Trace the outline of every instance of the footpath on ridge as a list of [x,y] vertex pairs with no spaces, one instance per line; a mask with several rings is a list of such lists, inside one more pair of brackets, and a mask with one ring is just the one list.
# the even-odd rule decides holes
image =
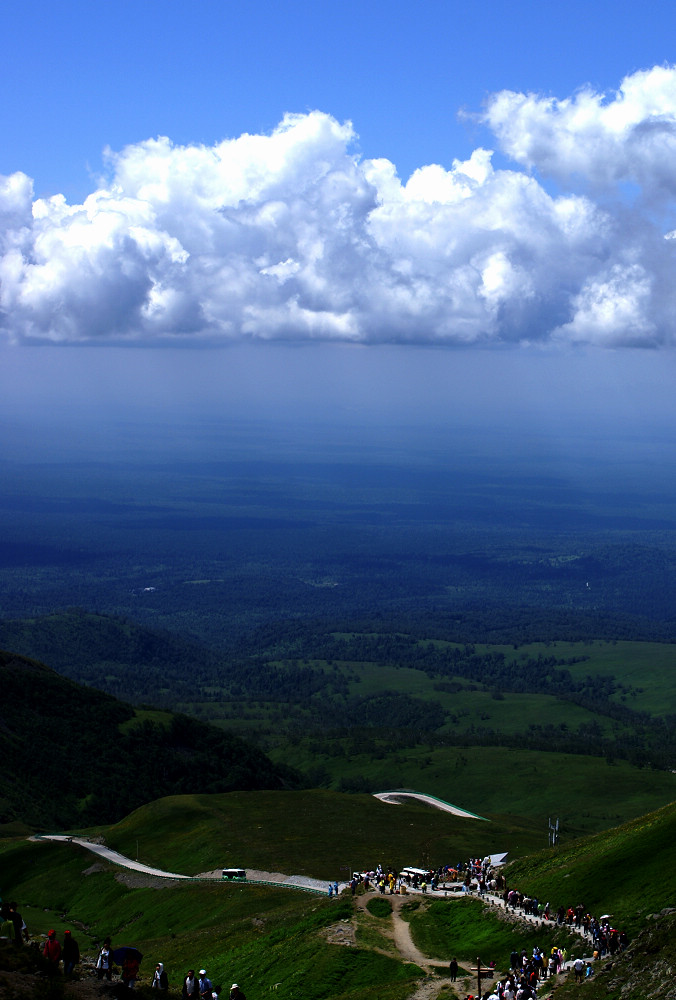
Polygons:
[[[28,839],[71,843],[84,848],[117,865],[146,875],[169,880],[197,881],[204,880],[222,881],[222,869],[211,870],[194,876],[169,872],[133,860],[103,845],[81,837],[51,834],[33,836]],[[247,881],[282,886],[327,894],[329,881],[297,875],[290,875],[247,868]],[[538,925],[545,929],[556,926],[554,922],[510,907],[501,896],[487,892],[482,896],[472,891],[472,896],[481,900],[486,906],[501,909],[506,917],[514,922]],[[428,894],[428,898],[453,900],[463,898],[462,883],[458,882]],[[583,937],[587,937],[583,928],[572,925],[565,925],[569,931]],[[391,902],[404,903],[407,896],[387,895]],[[408,888],[408,895],[424,895],[420,889]],[[340,892],[349,887],[349,882],[342,882],[337,885]],[[358,900],[367,898],[358,895]]]
[[[192,876],[165,871],[133,860],[103,845],[81,837],[64,835],[46,834],[29,838],[33,840],[46,840],[74,844],[84,848],[117,865],[146,875],[169,880],[197,881],[206,880],[222,880],[222,868]],[[325,880],[320,880],[302,876],[256,870],[247,868],[247,881],[283,886],[316,892],[326,895],[329,882]],[[339,891],[343,890],[349,883],[339,883]]]

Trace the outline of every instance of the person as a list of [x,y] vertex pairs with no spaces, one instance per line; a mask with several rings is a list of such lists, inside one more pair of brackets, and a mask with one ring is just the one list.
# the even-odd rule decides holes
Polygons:
[[122,981],[125,986],[130,989],[134,989],[140,965],[139,959],[133,953],[129,953],[125,956],[122,968]]
[[333,885],[334,895],[338,897],[339,891],[338,886],[338,882],[334,881]]
[[593,976],[594,975],[594,971],[590,963],[588,961],[586,964],[585,974],[585,978],[589,978]]
[[183,1000],[189,1000],[189,998],[196,998],[198,995],[198,983],[195,977],[195,973],[193,969],[189,969],[187,974],[184,980],[182,992]]
[[205,969],[201,969],[199,974],[198,989],[199,997],[203,1000],[211,1000],[212,984],[208,978]]
[[230,992],[230,1000],[246,1000],[246,996],[236,983],[232,985]]
[[451,982],[457,982],[458,964],[457,959],[453,958],[450,963],[449,967]]
[[43,949],[43,957],[48,961],[50,974],[55,974],[58,970],[61,957],[61,946],[57,939],[55,930],[51,929],[48,934],[48,937]]
[[62,956],[64,964],[64,971],[67,976],[71,975],[75,967],[80,961],[80,956],[79,947],[77,941],[73,938],[70,930],[66,930],[64,934],[64,942],[62,950]]
[[328,889],[328,896],[330,900],[333,896],[333,885],[329,882]]
[[0,911],[0,937],[7,938],[12,940],[14,936],[14,926],[9,913],[9,908],[3,905],[2,909]]
[[113,963],[110,938],[106,938],[99,952],[96,964],[97,978],[102,981],[104,974],[110,983],[112,976],[112,969]]
[[26,933],[26,925],[17,909],[17,902],[13,902],[9,904],[9,919],[11,920],[13,927],[13,941],[16,946],[23,946],[23,941],[24,933]]
[[168,976],[164,968],[163,963],[158,963],[156,968],[151,986],[151,988],[155,988],[162,992],[167,992],[169,984],[168,981]]
[[574,962],[575,982],[581,983],[582,981],[585,965],[581,958],[577,958]]

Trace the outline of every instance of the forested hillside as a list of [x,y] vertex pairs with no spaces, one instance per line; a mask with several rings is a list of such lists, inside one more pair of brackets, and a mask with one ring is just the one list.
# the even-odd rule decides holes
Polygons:
[[296,780],[290,769],[275,765],[261,752],[235,736],[188,717],[166,713],[139,711],[109,695],[64,679],[48,667],[12,653],[0,652],[0,758],[4,762],[0,778],[0,824],[19,821],[42,828],[115,821],[140,805],[166,794],[229,791],[239,789],[270,789],[293,786]]
[[[33,619],[0,621],[0,644],[45,661],[67,677],[136,703],[184,711],[195,716],[240,727],[262,740],[272,724],[277,736],[285,732],[296,740],[299,730],[321,743],[361,731],[365,738],[385,739],[391,746],[497,746],[621,759],[636,765],[670,769],[676,766],[676,693],[649,693],[659,674],[669,678],[676,659],[676,647],[670,644],[588,641],[507,643],[458,642],[460,634],[477,632],[471,621],[428,623],[428,634],[419,622],[409,632],[386,629],[338,631],[338,623],[287,621],[269,624],[233,643],[231,653],[220,653],[199,643],[108,616],[73,609]],[[654,677],[634,665],[644,664],[648,651],[652,658]]]

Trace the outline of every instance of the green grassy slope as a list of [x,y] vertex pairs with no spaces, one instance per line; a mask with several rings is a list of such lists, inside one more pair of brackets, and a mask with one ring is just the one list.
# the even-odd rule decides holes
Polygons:
[[659,810],[612,829],[563,847],[545,850],[530,857],[516,861],[507,868],[508,883],[527,893],[549,900],[553,906],[582,903],[590,913],[612,913],[617,925],[635,932],[644,924],[648,915],[676,905],[676,802]]
[[562,839],[602,830],[660,807],[676,799],[676,775],[668,771],[639,768],[617,759],[611,763],[602,758],[496,747],[436,747],[424,746],[386,751],[379,747],[377,753],[361,752],[358,740],[346,740],[341,755],[317,752],[310,756],[311,746],[303,742],[287,748],[280,746],[270,751],[270,756],[300,769],[312,767],[314,774],[329,773],[335,784],[348,789],[370,787],[379,790],[409,788],[437,796],[483,816],[522,817],[541,830],[540,845],[546,844],[548,816],[560,817]]
[[349,795],[319,790],[296,792],[235,792],[225,795],[168,797],[146,805],[104,832],[108,845],[125,854],[134,856],[138,839],[140,861],[188,875],[223,867],[236,866],[342,880],[350,870],[360,870],[380,864],[398,866],[427,863],[435,866],[456,862],[474,854],[510,850],[519,855],[533,850],[541,840],[541,830],[510,820],[494,823],[463,819],[423,805],[389,805],[367,795]]
[[226,791],[236,788],[282,788],[292,776],[288,770],[275,765],[261,752],[233,735],[188,718],[175,715],[151,713],[136,714],[134,709],[107,694],[73,683],[40,663],[0,650],[0,758],[4,763],[0,776],[0,824],[20,820],[42,827],[111,821],[139,805],[167,791]]
[[299,988],[309,1000],[372,998],[376,1000],[401,1000],[410,993],[410,980],[420,974],[418,969],[369,950],[340,947],[329,943],[325,934],[330,927],[352,916],[351,900],[333,901],[304,893],[250,885],[238,886],[203,883],[131,888],[122,884],[107,865],[92,865],[89,853],[69,845],[6,843],[0,847],[4,892],[17,900],[32,935],[39,935],[54,926],[59,936],[70,926],[83,951],[95,955],[95,942],[111,935],[114,946],[133,943],[144,955],[141,971],[147,983],[158,960],[164,963],[175,988],[188,967],[206,967],[214,985],[227,990],[231,982],[238,981],[248,995],[263,996],[273,989],[281,999],[298,996]]
[[[146,976],[157,961],[165,962],[175,983],[187,967],[204,964],[219,986],[236,980],[257,997],[276,987],[281,998],[303,995],[312,998],[404,1000],[420,971],[397,960],[386,937],[387,913],[355,915],[349,895],[337,901],[292,890],[250,884],[231,885],[220,882],[170,883],[120,871],[74,845],[6,840],[0,844],[3,896],[16,899],[33,935],[72,927],[85,952],[107,934],[118,944],[133,943],[143,951]],[[353,867],[360,849],[374,855],[378,843],[409,862],[416,845],[435,851],[451,840],[463,857],[468,846],[460,840],[462,829],[473,831],[475,851],[483,853],[482,837],[498,825],[463,821],[414,806],[388,807],[368,798],[324,793],[260,793],[168,798],[140,809],[104,834],[111,845],[133,854],[138,837],[140,859],[179,870],[208,864],[228,850],[253,856],[244,863],[290,872],[306,870],[329,877],[336,861],[349,850]],[[582,902],[592,913],[612,912],[613,922],[634,937],[648,933],[640,962],[631,952],[617,961],[616,970],[603,978],[609,996],[619,996],[623,986],[620,969],[627,965],[630,987],[621,994],[629,1000],[640,997],[646,974],[655,989],[669,983],[669,934],[651,918],[676,900],[676,804],[601,834],[580,839],[572,845],[524,857],[507,868],[508,883],[557,905]],[[512,946],[527,947],[552,943],[551,930],[503,924],[472,901],[432,898],[411,900],[407,911],[414,939],[424,952],[445,960],[454,953],[466,967],[477,955],[502,967]],[[333,930],[347,928],[356,919],[356,947],[346,948],[332,943]],[[438,823],[451,824],[441,836]]]
[[464,898],[449,903],[443,900],[413,900],[402,912],[410,921],[413,940],[426,955],[448,962],[454,956],[466,966],[476,963],[476,958],[481,957],[483,963],[495,962],[498,973],[509,972],[510,951],[517,945],[519,950],[525,948],[531,955],[534,945],[549,951],[553,945],[566,950],[569,955],[586,954],[589,946],[580,937],[554,925],[547,926],[518,924],[501,918],[489,910],[478,899]]

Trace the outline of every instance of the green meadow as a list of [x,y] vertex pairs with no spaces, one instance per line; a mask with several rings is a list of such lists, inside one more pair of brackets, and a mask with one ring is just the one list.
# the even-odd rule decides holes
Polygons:
[[515,860],[506,871],[510,882],[526,892],[551,901],[553,906],[574,899],[592,913],[606,912],[612,914],[616,925],[635,933],[645,924],[649,915],[676,906],[676,802],[661,809],[590,837],[581,839],[562,848],[548,849],[526,858]]
[[78,939],[82,951],[95,958],[99,941],[110,935],[114,947],[133,943],[144,955],[141,971],[147,983],[158,960],[165,964],[175,989],[188,968],[205,967],[215,986],[226,991],[237,980],[248,994],[259,997],[274,989],[280,998],[304,996],[320,1000],[328,996],[350,1000],[361,996],[401,1000],[411,992],[410,981],[420,975],[419,969],[371,949],[341,947],[330,943],[327,936],[331,928],[352,918],[352,899],[331,900],[297,891],[247,885],[227,886],[221,883],[164,884],[154,879],[154,887],[129,888],[116,878],[119,869],[92,863],[92,855],[68,845],[11,842],[0,847],[4,890],[18,901],[31,935],[38,936],[53,927],[60,937],[68,927]]
[[567,951],[568,955],[584,954],[586,945],[579,937],[553,925],[543,927],[521,922],[517,923],[502,919],[475,898],[461,898],[449,903],[443,900],[423,901],[415,900],[403,907],[402,915],[410,921],[412,938],[419,949],[431,957],[447,961],[455,956],[465,969],[480,957],[483,964],[495,963],[496,970],[500,973],[508,972],[510,967],[510,954],[513,948],[525,949],[532,955],[534,946],[548,950],[555,945]]
[[374,867],[379,863],[397,868],[425,863],[432,865],[452,864],[474,855],[510,850],[517,854],[530,853],[540,845],[542,832],[531,824],[506,818],[492,823],[458,817],[421,804],[389,805],[367,795],[346,795],[330,791],[312,790],[293,792],[235,792],[222,795],[180,796],[158,800],[133,812],[121,822],[105,830],[107,844],[125,855],[136,857],[137,843],[141,862],[187,875],[232,866],[342,880],[352,871]]
[[[158,960],[165,963],[175,987],[187,968],[204,966],[219,988],[237,980],[255,998],[274,991],[281,997],[399,1000],[410,996],[422,970],[401,960],[392,941],[391,899],[372,896],[362,912],[347,893],[330,901],[326,895],[254,883],[228,884],[218,880],[177,881],[155,879],[121,869],[72,844],[7,839],[0,842],[3,898],[16,899],[33,936],[71,928],[86,955],[95,956],[98,941],[110,935],[115,946],[132,943],[143,952],[145,981]],[[368,797],[324,792],[234,793],[225,795],[170,797],[141,808],[115,826],[99,830],[109,845],[134,856],[138,842],[140,860],[169,870],[191,873],[231,862],[329,878],[340,860],[401,864],[424,860],[427,849],[432,863],[441,863],[440,851],[456,859],[488,851],[510,832],[506,823],[463,820],[419,806],[386,806]],[[653,925],[651,915],[673,905],[676,894],[676,808],[674,804],[624,824],[553,849],[525,851],[505,869],[508,884],[549,901],[552,907],[581,903],[593,914],[612,913],[614,924],[634,937]],[[559,946],[574,954],[589,947],[560,928],[507,922],[475,899],[430,896],[409,898],[400,912],[410,923],[414,943],[426,956],[445,962],[455,955],[461,964],[460,988],[472,990],[471,968],[477,956],[504,971],[511,949]]]
[[[341,756],[318,752],[311,766],[324,769],[340,783],[364,781],[381,791],[405,788],[434,795],[479,815],[532,829],[534,836],[517,845],[528,850],[533,842],[546,846],[548,817],[559,817],[561,824],[561,837],[565,839],[607,828],[676,800],[676,775],[666,771],[635,767],[625,761],[571,754],[545,753],[499,747],[417,747],[361,754],[347,743]],[[268,752],[272,758],[302,769],[307,762],[307,746],[300,742],[284,751],[280,748]]]

